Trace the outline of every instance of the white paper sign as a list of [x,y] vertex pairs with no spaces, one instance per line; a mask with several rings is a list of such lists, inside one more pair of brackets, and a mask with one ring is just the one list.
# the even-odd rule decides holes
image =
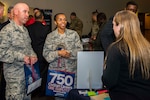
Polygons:
[[80,51],[82,52],[78,52],[77,61],[77,88],[80,89],[101,89],[102,87],[102,83],[101,79],[103,72],[103,68],[104,56],[104,52],[102,51]]

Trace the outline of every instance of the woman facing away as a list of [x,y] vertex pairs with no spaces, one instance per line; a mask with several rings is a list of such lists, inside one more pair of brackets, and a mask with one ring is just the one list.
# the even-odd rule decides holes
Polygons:
[[113,20],[113,28],[116,39],[116,41],[112,43],[109,47],[105,60],[105,62],[104,71],[102,79],[104,85],[109,91],[109,93],[111,100],[149,100],[150,98],[150,44],[144,37],[141,32],[139,20],[136,14],[130,11],[124,10],[116,13]]

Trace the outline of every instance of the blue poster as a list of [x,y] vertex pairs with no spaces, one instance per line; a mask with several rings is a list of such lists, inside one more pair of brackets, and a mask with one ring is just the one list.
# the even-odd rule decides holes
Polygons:
[[46,95],[52,96],[65,97],[66,97],[69,91],[74,88],[74,83],[75,73],[66,72],[62,71],[52,70],[48,70],[47,84],[46,89]]
[[41,81],[39,68],[39,64],[37,61],[33,66],[24,64],[25,76],[26,86],[27,90],[27,94],[31,93],[31,92],[40,86],[41,86]]

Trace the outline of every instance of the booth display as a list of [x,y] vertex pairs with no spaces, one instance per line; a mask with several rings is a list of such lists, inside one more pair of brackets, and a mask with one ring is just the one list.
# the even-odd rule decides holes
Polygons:
[[77,57],[77,89],[73,89],[69,92],[67,97],[66,100],[110,100],[108,93],[108,90],[104,89],[103,88],[101,77],[102,77],[103,71],[104,53],[103,51],[79,51]]
[[80,51],[79,53],[78,51],[77,60],[77,88],[80,89],[101,89],[102,87],[102,82],[101,78],[103,73],[103,68],[104,56],[104,52],[102,51]]

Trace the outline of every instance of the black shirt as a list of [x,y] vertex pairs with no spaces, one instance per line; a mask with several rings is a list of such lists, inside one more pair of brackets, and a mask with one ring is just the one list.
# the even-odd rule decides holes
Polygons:
[[[125,54],[121,54],[118,48],[117,48],[116,45],[112,46],[108,51],[108,57],[106,63],[107,65],[105,70],[104,71],[102,79],[104,85],[109,89],[109,93],[111,98],[111,100],[150,100],[150,79],[146,80],[142,78],[142,75],[140,70],[136,69],[135,71],[134,78],[131,78],[129,74],[129,62],[128,64],[129,58]],[[136,67],[138,67],[141,65],[137,64],[136,63]]]

